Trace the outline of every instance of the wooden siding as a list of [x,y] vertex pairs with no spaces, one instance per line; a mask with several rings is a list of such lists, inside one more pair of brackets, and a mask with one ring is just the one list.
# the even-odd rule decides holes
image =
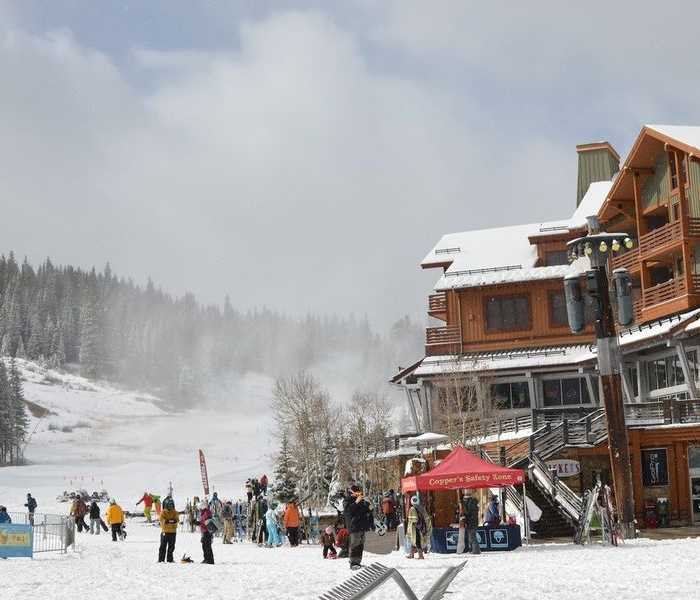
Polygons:
[[666,152],[660,152],[657,158],[654,168],[654,173],[650,175],[643,185],[642,190],[642,205],[645,210],[657,208],[659,206],[667,203],[671,192],[670,187],[668,165],[668,160]]
[[612,155],[610,151],[604,148],[582,151],[578,153],[577,206],[579,205],[591,182],[611,180],[614,173],[619,170],[619,161]]
[[700,164],[694,160],[690,160],[688,166],[688,176],[690,185],[686,191],[688,200],[689,212],[689,217],[700,217]]
[[[564,240],[556,240],[558,241],[540,242],[537,243],[537,251],[538,259],[537,266],[546,266],[546,258],[547,252],[558,251],[567,251],[567,242]],[[574,239],[571,235],[569,239]]]

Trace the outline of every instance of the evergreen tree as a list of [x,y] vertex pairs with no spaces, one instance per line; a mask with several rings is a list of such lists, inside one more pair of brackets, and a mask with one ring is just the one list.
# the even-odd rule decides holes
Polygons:
[[0,359],[0,464],[4,464],[10,462],[13,436],[13,425],[11,399],[10,388],[4,361]]
[[20,374],[14,359],[11,359],[10,365],[9,376],[10,406],[13,429],[13,442],[16,448],[15,455],[19,458],[28,433],[29,420],[27,414],[26,404],[23,387]]
[[287,433],[283,431],[274,474],[275,478],[275,484],[273,489],[273,493],[276,500],[282,503],[290,502],[297,494],[297,478],[294,471],[294,463],[292,458],[290,445]]

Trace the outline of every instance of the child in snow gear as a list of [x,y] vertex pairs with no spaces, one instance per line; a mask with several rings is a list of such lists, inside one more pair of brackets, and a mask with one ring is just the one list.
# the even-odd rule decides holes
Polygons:
[[84,530],[87,532],[89,528],[84,520],[84,517],[88,510],[86,503],[82,499],[82,498],[78,493],[72,504],[70,511],[70,515],[74,517],[74,519],[79,533]]
[[354,485],[350,489],[350,494],[346,497],[344,507],[344,516],[349,532],[349,556],[351,569],[355,570],[361,568],[361,564],[364,547],[366,531],[372,528],[374,520],[370,505],[364,498],[361,487]]
[[336,546],[340,549],[338,554],[338,558],[347,558],[349,554],[349,531],[344,527],[340,527],[335,536],[335,542]]
[[101,527],[100,518],[100,509],[96,501],[92,501],[90,507],[89,511],[90,523],[90,533],[99,535]]
[[123,532],[124,514],[122,508],[118,505],[114,499],[110,499],[108,508],[106,512],[106,516],[107,522],[111,528],[112,536],[112,541],[116,543],[118,535],[120,539],[126,538]]
[[334,559],[338,556],[334,546],[336,542],[333,528],[329,525],[321,536],[320,541],[323,546],[323,558],[327,559],[330,552],[330,558]]
[[5,506],[0,506],[0,524],[6,523],[8,524],[12,523],[11,517],[9,515]]
[[206,501],[202,500],[199,506],[200,513],[199,516],[199,525],[201,533],[201,542],[204,560],[201,563],[214,564],[214,559],[212,547],[212,534],[209,528],[209,525],[212,521],[212,514]]
[[265,515],[266,524],[268,536],[268,547],[278,546],[276,547],[282,546],[282,541],[279,530],[279,523],[276,511],[277,505],[276,503],[272,503],[268,509]]
[[299,528],[301,519],[299,509],[296,502],[294,500],[286,504],[284,515],[284,524],[291,547],[295,547],[299,545]]
[[27,502],[23,505],[27,508],[28,514],[29,524],[33,526],[34,524],[34,513],[37,507],[37,503],[35,499],[34,499],[29,492],[27,495]]
[[152,495],[145,491],[142,497],[136,504],[136,506],[143,502],[144,506],[144,514],[147,522],[150,523],[152,522],[151,512],[154,501]]
[[158,562],[164,562],[167,554],[167,562],[173,562],[173,556],[176,540],[176,534],[179,523],[179,514],[175,509],[175,505],[172,498],[169,496],[163,500],[163,509],[160,516],[161,534],[158,558]]
[[419,560],[424,558],[423,549],[427,547],[431,529],[430,519],[425,508],[420,502],[418,495],[411,497],[411,506],[408,517],[407,526],[407,535],[411,543],[411,550],[407,558],[413,559],[417,550]]

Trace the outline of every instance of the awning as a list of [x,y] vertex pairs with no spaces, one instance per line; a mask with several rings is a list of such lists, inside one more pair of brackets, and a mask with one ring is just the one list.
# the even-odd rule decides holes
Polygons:
[[513,469],[496,465],[482,459],[460,446],[454,449],[438,466],[424,474],[403,478],[401,484],[402,492],[406,493],[421,490],[446,490],[503,487],[513,485],[522,485],[525,480],[525,472],[520,469]]

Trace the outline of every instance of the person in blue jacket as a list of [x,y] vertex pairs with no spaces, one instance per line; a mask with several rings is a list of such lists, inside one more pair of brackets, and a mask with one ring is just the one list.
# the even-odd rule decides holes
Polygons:
[[12,521],[9,515],[5,506],[0,506],[0,524],[7,523],[11,525]]
[[501,517],[499,507],[499,502],[497,496],[493,495],[488,505],[485,517],[486,524],[492,527],[498,527],[501,522]]

